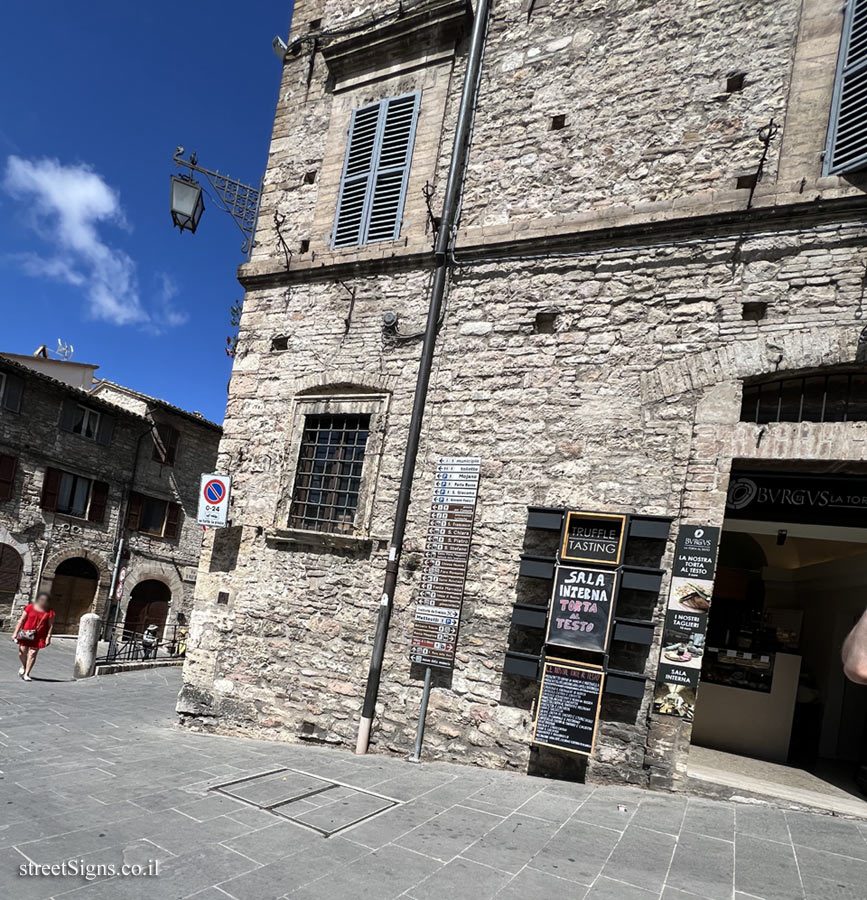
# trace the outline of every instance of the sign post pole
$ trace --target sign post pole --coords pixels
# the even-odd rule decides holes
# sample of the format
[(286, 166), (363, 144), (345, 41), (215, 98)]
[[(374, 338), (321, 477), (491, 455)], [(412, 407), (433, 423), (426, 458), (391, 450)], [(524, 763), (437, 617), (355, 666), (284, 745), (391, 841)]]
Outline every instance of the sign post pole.
[(410, 761), (419, 762), (430, 695), (432, 668), (450, 670), (454, 667), (464, 588), (469, 560), (481, 462), (478, 457), (443, 457), (438, 460), (418, 599), (413, 624), (410, 651), (410, 663), (425, 666), (424, 684), (413, 756), (408, 757)]
[(413, 754), (409, 757), (409, 761), (414, 762), (419, 762), (421, 750), (423, 742), (426, 716), (430, 693), (431, 686), (432, 670), (430, 666), (426, 666), (425, 673), (423, 691), (419, 713), (415, 743)]

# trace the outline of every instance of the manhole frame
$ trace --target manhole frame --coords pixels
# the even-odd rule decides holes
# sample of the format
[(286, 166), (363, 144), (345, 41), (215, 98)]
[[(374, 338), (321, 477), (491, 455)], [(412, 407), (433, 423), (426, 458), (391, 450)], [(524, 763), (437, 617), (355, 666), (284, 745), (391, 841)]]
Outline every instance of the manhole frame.
[[(362, 823), (373, 819), (403, 804), (404, 802), (375, 791), (325, 777), (303, 770), (285, 766), (214, 785), (208, 788), (208, 792), (215, 792), (252, 808), (260, 810), (327, 838), (346, 831)], [(359, 794), (373, 797), (386, 802), (386, 806), (374, 812), (361, 816), (346, 824), (342, 824), (337, 828), (329, 830), (313, 825), (280, 811), (278, 807), (288, 807), (297, 802), (326, 792), (340, 786)], [(323, 783), (324, 787), (314, 788), (290, 799), (264, 805), (231, 793), (227, 788), (286, 772), (302, 775)]]

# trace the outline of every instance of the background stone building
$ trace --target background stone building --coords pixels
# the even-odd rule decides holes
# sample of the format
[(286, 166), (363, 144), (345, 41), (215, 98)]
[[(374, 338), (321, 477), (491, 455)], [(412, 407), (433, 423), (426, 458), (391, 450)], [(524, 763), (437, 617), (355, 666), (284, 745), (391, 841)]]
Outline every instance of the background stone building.
[[(213, 471), (221, 428), (198, 416), (106, 381), (94, 381), (95, 367), (64, 360), (4, 354), (0, 356), (0, 628), (11, 630), (21, 609), (40, 590), (50, 591), (56, 615), (55, 634), (75, 634), (82, 614), (96, 611), (108, 625), (115, 620), (137, 632), (150, 622), (174, 624), (177, 612), (189, 612), (201, 543), (202, 528), (195, 523), (200, 475)], [(128, 572), (119, 609), (109, 599), (112, 577), (122, 539), (120, 563)]]
[[(404, 753), (411, 747), (421, 687), (407, 656), (435, 462), (439, 456), (479, 456), (483, 467), (456, 668), (433, 688), (426, 751), (472, 764), (582, 774), (582, 760), (530, 746), (537, 686), (503, 673), (507, 648), (540, 649), (540, 636), (518, 634), (510, 622), (515, 600), (545, 601), (546, 588), (519, 576), (520, 555), (536, 540), (526, 531), (528, 505), (667, 516), (679, 523), (723, 526), (731, 472), (759, 469), (817, 477), (830, 471), (861, 475), (867, 454), (864, 366), (865, 201), (858, 169), (867, 150), (867, 131), (854, 119), (867, 5), (819, 0), (664, 2), (641, 0), (496, 0), (489, 25), (460, 217), (454, 245), (374, 732), (376, 747)], [(206, 539), (179, 712), (209, 727), (353, 745), (367, 672), (435, 258), (433, 248), (464, 73), (472, 9), (460, 0), (416, 1), (296, 0), (252, 260), (239, 271), (246, 293), (218, 467), (233, 474), (232, 527)], [(654, 714), (652, 684), (663, 638), (658, 627), (651, 647), (621, 646), (617, 652), (649, 681), (638, 702), (606, 696), (588, 776), (677, 787), (687, 772), (692, 722)], [(329, 428), (357, 468), (343, 464), (328, 500), (306, 474)], [(863, 593), (848, 590), (834, 609), (844, 618), (863, 606)], [(644, 614), (661, 623), (666, 586)], [(753, 532), (768, 567), (774, 537)], [(861, 529), (848, 530), (852, 554), (864, 549)], [(794, 541), (814, 540), (795, 523), (787, 530)], [(832, 674), (835, 653), (829, 636), (824, 658)], [(756, 407), (760, 384), (774, 403)], [(660, 563), (670, 569), (673, 539)]]

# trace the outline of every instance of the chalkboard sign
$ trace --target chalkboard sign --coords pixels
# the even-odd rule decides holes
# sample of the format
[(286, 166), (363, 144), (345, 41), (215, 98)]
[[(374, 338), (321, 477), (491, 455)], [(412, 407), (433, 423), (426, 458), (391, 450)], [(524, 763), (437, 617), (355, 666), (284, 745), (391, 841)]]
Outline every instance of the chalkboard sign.
[(593, 750), (604, 679), (603, 668), (587, 665), (580, 665), (557, 659), (547, 659), (544, 664), (538, 703), (533, 742), (541, 745), (559, 748), (575, 753), (589, 756)]
[(620, 563), (624, 543), (626, 516), (617, 514), (591, 513), (568, 511), (565, 518), (560, 553), (560, 561), (588, 562), (615, 565)]
[(611, 624), (617, 580), (617, 571), (585, 567), (557, 566), (547, 625), (546, 643), (603, 653), (606, 652)]

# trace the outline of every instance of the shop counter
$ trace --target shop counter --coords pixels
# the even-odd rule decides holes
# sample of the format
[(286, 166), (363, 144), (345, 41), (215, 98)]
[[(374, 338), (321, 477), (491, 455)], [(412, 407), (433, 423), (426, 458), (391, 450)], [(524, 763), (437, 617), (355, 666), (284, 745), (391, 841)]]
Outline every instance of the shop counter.
[(787, 759), (801, 665), (801, 655), (776, 653), (773, 660), (772, 679), (770, 692), (702, 681), (698, 691), (692, 735), (692, 742), (702, 746), (784, 763)]

